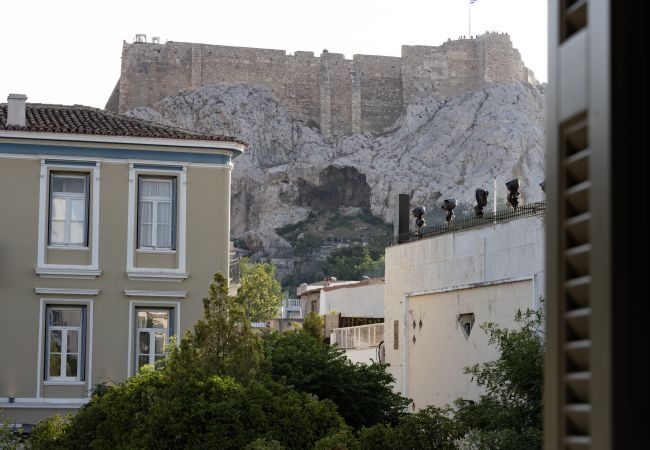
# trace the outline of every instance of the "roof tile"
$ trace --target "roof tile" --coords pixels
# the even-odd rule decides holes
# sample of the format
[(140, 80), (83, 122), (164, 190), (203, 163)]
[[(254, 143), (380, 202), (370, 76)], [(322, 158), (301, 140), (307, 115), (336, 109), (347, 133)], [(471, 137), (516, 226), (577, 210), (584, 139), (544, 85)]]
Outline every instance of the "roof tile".
[(205, 134), (169, 126), (159, 125), (142, 120), (118, 115), (99, 109), (78, 105), (71, 106), (28, 103), (26, 107), (26, 127), (7, 126), (7, 104), (0, 104), (0, 130), (7, 130), (91, 135), (139, 137), (191, 140), (233, 142), (248, 145), (246, 142), (229, 136)]

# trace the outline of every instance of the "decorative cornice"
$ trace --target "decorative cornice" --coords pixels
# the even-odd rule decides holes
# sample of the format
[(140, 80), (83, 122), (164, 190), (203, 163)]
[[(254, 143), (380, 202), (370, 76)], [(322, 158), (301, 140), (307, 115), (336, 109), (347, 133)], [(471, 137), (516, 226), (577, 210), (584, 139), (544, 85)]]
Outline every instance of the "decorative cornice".
[(100, 293), (100, 289), (87, 289), (65, 288), (56, 288), (34, 287), (36, 294), (63, 295), (74, 295), (95, 296)]
[(53, 268), (36, 267), (34, 272), (42, 278), (59, 278), (82, 279), (93, 279), (101, 275), (101, 270), (91, 269), (75, 269)]
[(128, 280), (145, 281), (181, 281), (189, 277), (189, 273), (173, 272), (153, 272), (137, 271), (127, 272)]
[(124, 294), (129, 297), (155, 297), (178, 298), (186, 298), (188, 291), (169, 291), (147, 290), (124, 290)]

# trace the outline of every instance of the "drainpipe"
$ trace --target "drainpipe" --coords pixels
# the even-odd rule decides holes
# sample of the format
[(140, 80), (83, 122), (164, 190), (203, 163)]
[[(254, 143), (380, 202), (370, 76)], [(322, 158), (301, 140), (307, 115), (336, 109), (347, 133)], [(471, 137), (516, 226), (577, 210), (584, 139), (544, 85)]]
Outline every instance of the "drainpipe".
[(408, 342), (408, 320), (409, 316), (408, 311), (408, 303), (409, 299), (408, 295), (405, 295), (403, 301), (403, 366), (403, 384), (402, 395), (408, 398), (408, 353), (409, 349)]

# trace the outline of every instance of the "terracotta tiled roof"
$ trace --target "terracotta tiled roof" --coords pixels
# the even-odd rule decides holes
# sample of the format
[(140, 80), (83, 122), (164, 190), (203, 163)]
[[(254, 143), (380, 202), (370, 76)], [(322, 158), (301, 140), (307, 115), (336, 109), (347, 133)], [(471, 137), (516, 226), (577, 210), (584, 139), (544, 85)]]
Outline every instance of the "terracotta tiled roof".
[(0, 130), (8, 130), (93, 135), (138, 137), (231, 142), (247, 145), (246, 142), (227, 136), (196, 133), (179, 128), (154, 124), (146, 121), (127, 117), (107, 112), (103, 110), (79, 105), (70, 106), (28, 103), (26, 107), (26, 119), (27, 125), (23, 127), (6, 125), (7, 115), (7, 104), (0, 104)]

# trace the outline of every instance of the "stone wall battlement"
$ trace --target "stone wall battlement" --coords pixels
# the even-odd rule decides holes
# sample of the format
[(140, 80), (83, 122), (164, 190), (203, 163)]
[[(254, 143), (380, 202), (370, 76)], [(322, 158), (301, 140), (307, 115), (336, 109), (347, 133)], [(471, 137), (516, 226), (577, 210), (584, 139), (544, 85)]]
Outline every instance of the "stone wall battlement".
[(123, 44), (121, 75), (105, 109), (121, 113), (138, 106), (149, 106), (167, 96), (206, 84), (235, 84), (264, 85), (270, 87), (277, 98), (287, 109), (292, 117), (319, 128), (324, 135), (340, 135), (362, 132), (378, 133), (392, 126), (407, 106), (433, 95), (448, 96), (483, 88), (494, 83), (522, 81), (536, 83), (532, 72), (526, 68), (518, 51), (514, 49), (507, 34), (487, 33), (472, 39), (450, 40), (439, 46), (402, 46), (401, 57), (369, 55), (354, 55), (350, 61), (342, 54), (323, 51), (319, 57), (312, 52), (297, 51), (292, 55), (283, 50), (263, 49), (178, 42)]

